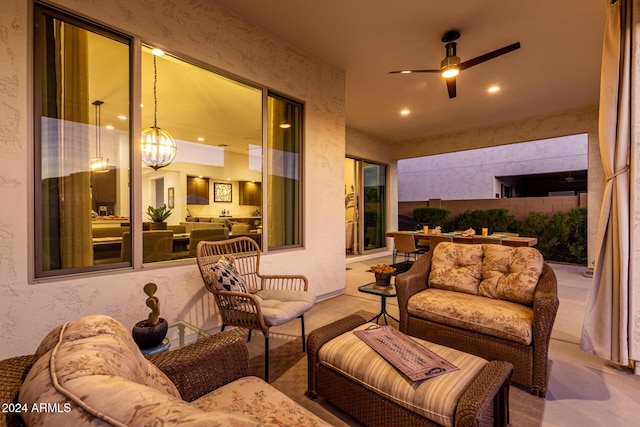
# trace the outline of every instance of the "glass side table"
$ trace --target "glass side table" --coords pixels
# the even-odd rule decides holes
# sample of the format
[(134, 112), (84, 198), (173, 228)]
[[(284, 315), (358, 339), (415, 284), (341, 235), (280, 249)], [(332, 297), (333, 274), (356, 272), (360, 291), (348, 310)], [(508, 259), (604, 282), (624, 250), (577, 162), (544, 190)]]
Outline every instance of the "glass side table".
[(160, 345), (153, 348), (141, 350), (144, 355), (156, 354), (173, 349), (181, 348), (203, 337), (209, 336), (208, 333), (185, 321), (178, 321), (169, 324), (166, 337)]
[(396, 290), (394, 285), (386, 286), (384, 287), (376, 285), (375, 282), (358, 287), (358, 291), (365, 293), (381, 296), (381, 309), (379, 313), (368, 321), (371, 322), (376, 321), (377, 325), (380, 317), (384, 317), (385, 324), (388, 324), (387, 320), (387, 316), (392, 319), (399, 323), (399, 320), (390, 315), (386, 310), (386, 299), (390, 297), (396, 297)]

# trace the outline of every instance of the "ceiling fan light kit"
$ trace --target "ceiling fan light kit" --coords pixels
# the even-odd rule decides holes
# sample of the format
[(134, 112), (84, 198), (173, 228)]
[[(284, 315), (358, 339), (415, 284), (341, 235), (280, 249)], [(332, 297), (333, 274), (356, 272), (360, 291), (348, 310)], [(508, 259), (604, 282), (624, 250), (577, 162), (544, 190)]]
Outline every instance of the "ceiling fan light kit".
[(431, 73), (440, 73), (446, 80), (449, 98), (456, 98), (456, 77), (460, 72), (469, 68), (520, 48), (520, 43), (518, 42), (512, 44), (466, 61), (462, 62), (456, 54), (456, 48), (457, 44), (455, 41), (460, 37), (460, 33), (454, 29), (444, 34), (441, 40), (445, 44), (446, 56), (441, 62), (440, 69), (406, 70), (389, 72), (389, 74)]

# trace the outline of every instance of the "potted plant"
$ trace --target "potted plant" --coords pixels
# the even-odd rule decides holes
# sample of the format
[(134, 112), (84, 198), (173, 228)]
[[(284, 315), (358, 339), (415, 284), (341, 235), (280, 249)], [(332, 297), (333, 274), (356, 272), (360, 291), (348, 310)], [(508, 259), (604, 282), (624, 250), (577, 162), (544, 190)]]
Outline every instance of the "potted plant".
[(147, 210), (147, 214), (149, 218), (152, 222), (149, 228), (151, 230), (166, 230), (167, 226), (166, 219), (172, 214), (171, 209), (167, 208), (167, 207), (164, 203), (160, 208), (155, 208), (152, 206), (148, 206)]
[(392, 274), (396, 271), (396, 268), (385, 264), (379, 264), (373, 265), (370, 269), (374, 274), (376, 279), (375, 286), (381, 286), (386, 287), (391, 285), (390, 281), (391, 281)]
[(160, 303), (158, 297), (154, 296), (157, 290), (157, 284), (150, 282), (143, 286), (144, 293), (149, 297), (146, 300), (146, 304), (151, 310), (147, 319), (136, 323), (133, 328), (132, 333), (133, 338), (137, 345), (142, 349), (149, 349), (160, 345), (166, 336), (168, 329), (168, 324), (164, 318), (160, 318)]

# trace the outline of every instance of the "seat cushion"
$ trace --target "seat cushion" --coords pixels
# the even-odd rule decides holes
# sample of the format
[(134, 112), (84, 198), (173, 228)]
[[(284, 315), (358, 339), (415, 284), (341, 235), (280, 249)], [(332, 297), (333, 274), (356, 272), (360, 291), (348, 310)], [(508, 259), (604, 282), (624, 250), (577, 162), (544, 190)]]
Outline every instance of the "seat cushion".
[[(441, 375), (415, 384), (410, 381), (368, 345), (355, 335), (352, 330), (333, 339), (321, 347), (318, 354), (321, 363), (374, 391), (385, 398), (440, 425), (449, 426), (454, 425), (454, 417), (457, 404), (463, 392), (488, 362), (482, 358), (450, 348), (414, 338), (415, 341), (457, 366), (459, 370)], [(367, 323), (356, 328), (355, 330), (365, 329), (373, 324)]]
[(537, 249), (528, 247), (511, 247), (486, 243), (483, 247), (484, 257), (482, 263), (482, 280), (478, 288), (478, 295), (530, 305), (532, 304), (539, 277), (542, 273), (544, 261), (542, 255)]
[(431, 264), (431, 269), (428, 281), (430, 287), (442, 289), (451, 290), (477, 295), (479, 286), (482, 276), (482, 266), (483, 250), (482, 245), (461, 244), (449, 242), (442, 242), (434, 248)]
[(411, 315), (437, 323), (490, 335), (530, 346), (532, 339), (534, 313), (531, 307), (513, 302), (488, 298), (480, 296), (431, 288), (429, 288), (412, 296), (408, 301), (407, 310)]
[(231, 228), (231, 234), (234, 235), (244, 234), (249, 232), (250, 230), (250, 226), (249, 224), (241, 223), (232, 223)]
[(234, 416), (240, 416), (263, 426), (327, 426), (331, 425), (322, 420), (258, 377), (253, 376), (241, 378), (223, 386), (204, 396), (192, 402), (195, 407), (208, 412), (212, 411), (221, 412)]
[(277, 326), (288, 322), (298, 317), (303, 314), (313, 306), (315, 302), (315, 296), (307, 292), (299, 291), (276, 289), (265, 289), (257, 291), (256, 296), (258, 297), (265, 323), (269, 326)]

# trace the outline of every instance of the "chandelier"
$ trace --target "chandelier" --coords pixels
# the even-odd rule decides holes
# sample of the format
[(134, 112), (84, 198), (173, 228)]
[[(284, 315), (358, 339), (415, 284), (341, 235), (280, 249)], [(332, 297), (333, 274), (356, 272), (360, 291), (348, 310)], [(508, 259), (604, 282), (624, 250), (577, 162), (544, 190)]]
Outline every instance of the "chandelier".
[(141, 140), (142, 161), (148, 166), (157, 170), (170, 164), (175, 158), (177, 151), (177, 145), (170, 133), (162, 129), (157, 126), (157, 71), (156, 54), (155, 52), (153, 57), (154, 79), (153, 93), (154, 101), (154, 119), (153, 126), (142, 129)]
[(95, 126), (96, 130), (95, 145), (95, 157), (90, 158), (90, 167), (92, 171), (97, 172), (108, 172), (108, 159), (101, 156), (101, 115), (100, 110), (101, 106), (104, 102), (100, 100), (96, 100), (91, 104), (95, 106)]

